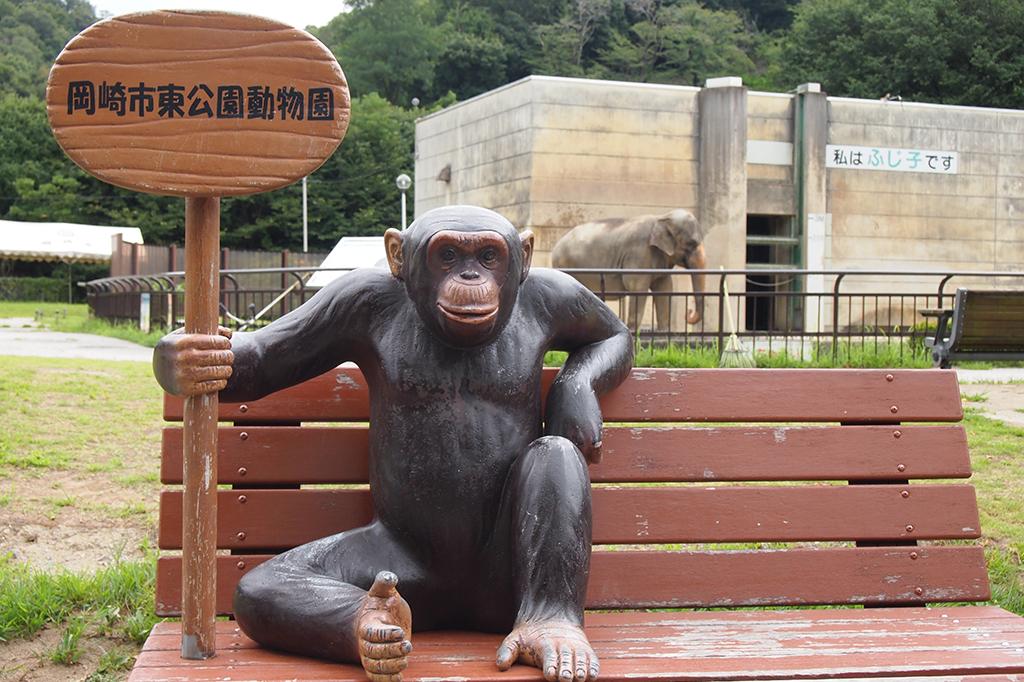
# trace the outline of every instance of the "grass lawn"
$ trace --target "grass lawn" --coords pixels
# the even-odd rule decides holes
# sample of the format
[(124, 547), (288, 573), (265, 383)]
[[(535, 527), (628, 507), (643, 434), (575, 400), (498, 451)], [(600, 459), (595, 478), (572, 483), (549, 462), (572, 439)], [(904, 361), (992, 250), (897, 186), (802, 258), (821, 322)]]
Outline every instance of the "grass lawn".
[[(73, 665), (90, 682), (121, 680), (153, 621), (153, 555), (159, 484), (157, 477), (161, 420), (160, 393), (147, 363), (0, 357), (0, 677), (23, 674), (27, 665), (40, 680), (56, 678), (56, 666)], [(966, 420), (995, 602), (1024, 615), (1024, 508), (1018, 500), (1024, 487), (1024, 430), (984, 417), (979, 410), (982, 400), (968, 391)], [(0, 306), (0, 317), (11, 316), (7, 304)]]
[(160, 392), (147, 363), (51, 359), (0, 356), (0, 679), (72, 679), (52, 666), (72, 665), (82, 674), (74, 678), (100, 682), (123, 679), (153, 622), (153, 546), (159, 485), (157, 478), (160, 432)]

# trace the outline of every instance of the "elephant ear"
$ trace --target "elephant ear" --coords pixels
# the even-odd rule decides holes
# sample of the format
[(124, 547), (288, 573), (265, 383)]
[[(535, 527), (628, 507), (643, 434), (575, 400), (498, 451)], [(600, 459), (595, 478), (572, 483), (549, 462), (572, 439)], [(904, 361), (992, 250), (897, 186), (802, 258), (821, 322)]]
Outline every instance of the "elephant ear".
[(667, 257), (671, 257), (675, 251), (676, 247), (676, 242), (671, 230), (670, 226), (666, 221), (660, 220), (655, 221), (651, 231), (649, 243), (656, 248), (663, 252)]

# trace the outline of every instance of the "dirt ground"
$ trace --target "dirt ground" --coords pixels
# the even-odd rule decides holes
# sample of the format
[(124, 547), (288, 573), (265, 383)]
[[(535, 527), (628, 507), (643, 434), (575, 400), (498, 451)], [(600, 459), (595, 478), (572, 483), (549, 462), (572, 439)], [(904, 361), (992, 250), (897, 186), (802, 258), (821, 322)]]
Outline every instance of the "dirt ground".
[(90, 572), (101, 566), (109, 565), (118, 558), (137, 559), (144, 556), (140, 548), (145, 540), (155, 547), (155, 532), (145, 524), (132, 524), (78, 512), (70, 512), (52, 520), (45, 516), (23, 513), (7, 515), (0, 526), (0, 554), (12, 554), (15, 561), (26, 562), (38, 569), (49, 571), (64, 569), (74, 572)]
[[(68, 666), (55, 664), (48, 658), (61, 638), (61, 630), (56, 628), (48, 628), (29, 640), (16, 640), (7, 644), (0, 645), (0, 680), (14, 682), (83, 682), (92, 671), (96, 670), (98, 662), (104, 651), (102, 638), (83, 638), (81, 646), (82, 654), (81, 658), (76, 664)], [(127, 679), (127, 672), (106, 679)]]

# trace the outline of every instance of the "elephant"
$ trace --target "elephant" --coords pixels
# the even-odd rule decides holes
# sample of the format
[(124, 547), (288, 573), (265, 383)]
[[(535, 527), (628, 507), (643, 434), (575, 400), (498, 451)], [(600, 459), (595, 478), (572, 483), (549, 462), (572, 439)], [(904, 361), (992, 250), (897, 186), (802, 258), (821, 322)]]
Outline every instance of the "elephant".
[[(694, 215), (685, 209), (676, 209), (662, 215), (643, 215), (630, 218), (611, 218), (589, 222), (575, 226), (556, 243), (551, 253), (552, 266), (556, 268), (670, 269), (678, 264), (690, 269), (701, 270), (707, 266), (702, 231)], [(622, 275), (609, 273), (604, 276), (603, 288), (607, 292), (630, 292), (627, 316), (627, 324), (634, 332), (638, 329), (646, 308), (646, 291), (667, 295), (672, 292), (672, 277), (667, 275), (638, 274)], [(686, 321), (693, 326), (702, 320), (706, 278), (704, 274), (692, 273), (695, 308), (688, 311)], [(671, 296), (659, 295), (654, 297), (658, 331), (669, 331)], [(590, 290), (600, 293), (602, 288), (600, 275), (573, 275)], [(620, 296), (613, 294), (604, 297), (613, 300)]]

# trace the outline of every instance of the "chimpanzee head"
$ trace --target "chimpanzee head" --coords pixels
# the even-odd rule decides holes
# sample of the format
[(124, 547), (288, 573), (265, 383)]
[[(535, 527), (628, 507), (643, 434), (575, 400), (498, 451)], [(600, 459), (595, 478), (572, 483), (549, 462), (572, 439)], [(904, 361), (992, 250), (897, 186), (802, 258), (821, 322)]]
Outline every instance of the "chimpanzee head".
[(529, 272), (533, 247), (533, 234), (528, 231), (519, 234), (509, 221), (493, 211), (471, 206), (451, 206), (432, 210), (421, 216), (404, 232), (389, 228), (385, 235), (388, 263), (394, 276), (404, 281), (409, 296), (426, 326), (444, 342), (459, 347), (479, 346), (496, 338), (508, 321), (515, 306), (519, 288)]

